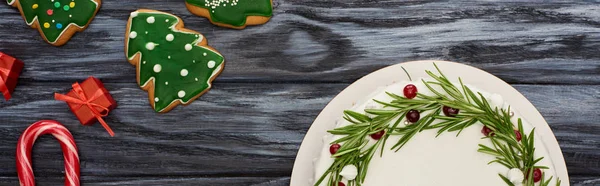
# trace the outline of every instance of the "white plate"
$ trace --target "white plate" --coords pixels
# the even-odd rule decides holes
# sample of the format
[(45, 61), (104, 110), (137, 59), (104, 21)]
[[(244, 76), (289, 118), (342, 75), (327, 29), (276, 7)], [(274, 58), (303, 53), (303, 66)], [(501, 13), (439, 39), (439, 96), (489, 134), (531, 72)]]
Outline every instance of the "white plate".
[(413, 79), (417, 79), (421, 77), (429, 77), (425, 72), (425, 70), (435, 71), (434, 62), (449, 79), (456, 79), (461, 77), (464, 83), (472, 85), (482, 90), (499, 94), (504, 98), (504, 100), (518, 110), (523, 117), (536, 128), (537, 137), (541, 138), (550, 156), (545, 158), (550, 158), (557, 175), (561, 178), (563, 186), (569, 186), (569, 180), (562, 152), (554, 135), (547, 123), (542, 116), (530, 102), (526, 98), (510, 85), (498, 78), (482, 70), (469, 66), (453, 62), (427, 60), (429, 61), (417, 61), (402, 63), (384, 68), (374, 72), (358, 80), (346, 88), (331, 101), (316, 118), (305, 137), (300, 148), (295, 161), (291, 178), (291, 186), (305, 186), (310, 185), (308, 181), (314, 178), (314, 170), (313, 159), (319, 156), (323, 145), (322, 137), (326, 135), (328, 130), (333, 129), (337, 119), (342, 117), (343, 111), (352, 107), (353, 104), (362, 100), (378, 88), (404, 80), (409, 81), (402, 68), (403, 67), (409, 72)]

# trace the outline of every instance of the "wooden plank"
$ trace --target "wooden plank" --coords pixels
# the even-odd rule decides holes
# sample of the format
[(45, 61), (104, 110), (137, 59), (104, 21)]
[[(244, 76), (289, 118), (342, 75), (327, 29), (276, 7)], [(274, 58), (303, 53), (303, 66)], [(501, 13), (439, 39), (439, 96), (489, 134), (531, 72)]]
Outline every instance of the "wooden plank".
[(239, 31), (212, 26), (206, 19), (191, 15), (181, 3), (172, 3), (161, 0), (149, 0), (142, 3), (138, 1), (106, 1), (96, 18), (85, 32), (77, 34), (66, 46), (57, 48), (43, 43), (36, 30), (28, 28), (20, 17), (18, 11), (7, 7), (0, 9), (0, 49), (24, 60), (27, 64), (23, 80), (48, 81), (75, 81), (91, 75), (103, 78), (108, 82), (129, 82), (134, 80), (134, 68), (126, 62), (123, 51), (124, 29), (129, 12), (142, 7), (171, 12), (182, 17), (188, 28), (196, 30), (206, 35), (211, 45), (225, 55), (228, 64), (218, 82), (351, 82), (364, 75), (377, 69), (404, 61), (428, 59), (438, 59), (456, 61), (482, 68), (511, 83), (532, 84), (600, 84), (600, 52), (600, 14), (595, 13), (600, 5), (588, 3), (556, 3), (548, 2), (526, 3), (482, 2), (438, 2), (420, 1), (407, 3), (388, 1), (353, 1), (339, 0), (331, 1), (275, 0), (275, 16), (268, 24)]
[[(71, 84), (64, 82), (22, 83), (16, 95), (10, 102), (0, 102), (1, 130), (3, 134), (0, 138), (0, 153), (0, 164), (4, 165), (14, 165), (15, 147), (19, 134), (31, 123), (40, 119), (55, 119), (65, 124), (73, 133), (79, 146), (82, 163), (82, 175), (112, 177), (140, 177), (141, 181), (163, 176), (186, 177), (217, 177), (240, 176), (260, 177), (265, 175), (283, 177), (289, 176), (297, 151), (304, 135), (319, 112), (346, 84), (269, 84), (225, 83), (215, 84), (215, 88), (189, 106), (177, 108), (166, 114), (155, 114), (146, 101), (146, 93), (137, 87), (135, 83), (106, 83), (107, 87), (120, 106), (105, 119), (118, 135), (112, 138), (98, 125), (86, 127), (80, 126), (65, 104), (52, 99), (52, 92), (66, 92)], [(515, 85), (539, 109), (553, 129), (563, 150), (570, 173), (574, 176), (600, 175), (600, 153), (595, 146), (600, 139), (597, 122), (600, 118), (599, 86), (568, 85)], [(34, 148), (34, 165), (37, 175), (60, 175), (62, 162), (59, 145), (48, 136), (41, 139)], [(12, 166), (0, 170), (0, 176), (14, 176), (16, 170)]]

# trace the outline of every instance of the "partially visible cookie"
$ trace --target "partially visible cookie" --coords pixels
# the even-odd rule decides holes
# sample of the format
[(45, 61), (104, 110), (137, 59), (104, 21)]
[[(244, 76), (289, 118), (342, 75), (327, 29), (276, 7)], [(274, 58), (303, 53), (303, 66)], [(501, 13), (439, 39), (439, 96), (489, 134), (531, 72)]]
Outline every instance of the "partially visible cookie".
[(207, 41), (203, 35), (195, 31), (184, 28), (184, 23), (180, 18), (168, 13), (152, 10), (141, 9), (131, 13), (127, 26), (125, 44), (125, 51), (129, 62), (136, 66), (137, 82), (142, 89), (148, 91), (149, 101), (156, 112), (166, 112), (180, 104), (188, 104), (203, 94), (211, 88), (213, 80), (220, 74), (224, 66), (224, 59), (222, 55), (207, 45)]
[(273, 10), (272, 5), (272, 0), (186, 0), (186, 6), (191, 13), (207, 18), (214, 24), (220, 26), (238, 29), (242, 29), (249, 25), (259, 25), (268, 22), (272, 15)]
[(64, 45), (75, 33), (85, 30), (91, 21), (95, 16), (101, 5), (101, 0), (7, 0), (8, 4), (18, 8), (27, 24), (34, 28), (38, 29), (44, 40), (53, 45), (58, 46)]

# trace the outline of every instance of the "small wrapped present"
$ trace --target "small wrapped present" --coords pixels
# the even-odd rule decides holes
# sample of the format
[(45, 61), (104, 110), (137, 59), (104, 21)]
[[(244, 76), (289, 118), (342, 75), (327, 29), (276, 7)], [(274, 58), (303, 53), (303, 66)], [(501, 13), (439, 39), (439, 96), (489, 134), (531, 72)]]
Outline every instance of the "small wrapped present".
[(55, 95), (55, 99), (67, 102), (68, 105), (72, 111), (83, 125), (91, 125), (97, 121), (101, 123), (111, 136), (114, 136), (114, 133), (108, 125), (101, 117), (107, 116), (110, 111), (116, 108), (117, 105), (115, 101), (105, 88), (102, 82), (98, 78), (90, 77), (80, 84), (76, 82), (72, 85), (73, 89), (65, 95), (56, 93)]
[(15, 88), (16, 87), (18, 78), (23, 68), (24, 64), (23, 62), (15, 58), (0, 52), (0, 91), (4, 97), (8, 101), (11, 97), (11, 95)]

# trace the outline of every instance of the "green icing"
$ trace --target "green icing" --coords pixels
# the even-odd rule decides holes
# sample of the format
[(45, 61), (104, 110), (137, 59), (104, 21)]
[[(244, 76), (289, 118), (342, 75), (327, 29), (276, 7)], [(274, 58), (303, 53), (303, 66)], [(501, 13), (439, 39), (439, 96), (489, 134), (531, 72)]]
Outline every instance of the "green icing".
[[(198, 7), (204, 8), (208, 10), (211, 16), (212, 21), (214, 22), (226, 24), (238, 27), (245, 25), (247, 16), (257, 16), (272, 17), (272, 5), (271, 0), (229, 0), (219, 3), (220, 5), (213, 8), (209, 3), (224, 1), (222, 0), (186, 0), (187, 3)], [(238, 1), (235, 4), (234, 1)]]
[[(69, 24), (74, 24), (79, 27), (83, 27), (88, 24), (95, 14), (98, 5), (94, 1), (90, 0), (20, 0), (19, 2), (22, 8), (23, 14), (26, 20), (29, 25), (33, 24), (34, 20), (37, 18), (43, 34), (49, 42), (54, 43), (59, 38), (63, 31), (67, 28)], [(48, 15), (48, 10), (52, 10), (52, 15)], [(49, 28), (45, 28), (45, 23), (49, 23)], [(72, 9), (70, 6), (71, 2), (75, 3)], [(70, 7), (67, 10), (64, 6)], [(34, 10), (34, 5), (38, 6)], [(59, 5), (58, 7), (54, 5)]]
[[(154, 92), (155, 100), (154, 107), (155, 111), (160, 112), (167, 107), (174, 101), (179, 100), (186, 103), (196, 96), (200, 94), (211, 86), (211, 79), (214, 78), (224, 62), (224, 58), (220, 54), (202, 46), (195, 46), (204, 39), (200, 34), (176, 30), (175, 32), (174, 27), (178, 21), (177, 17), (171, 14), (156, 12), (133, 12), (131, 18), (130, 27), (128, 31), (130, 32), (126, 46), (126, 52), (129, 59), (133, 58), (137, 53), (141, 53), (141, 58), (137, 65), (139, 73), (140, 86), (143, 86), (154, 77)], [(148, 43), (153, 43), (154, 48), (150, 51), (147, 47)], [(168, 41), (169, 34), (172, 34), (173, 41)], [(160, 72), (156, 71), (156, 65), (160, 65)], [(182, 97), (181, 90), (186, 94)], [(182, 70), (187, 70), (187, 76)], [(192, 46), (186, 49), (186, 45)]]

